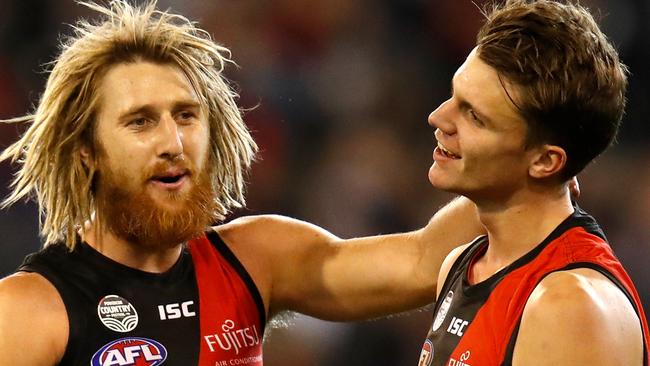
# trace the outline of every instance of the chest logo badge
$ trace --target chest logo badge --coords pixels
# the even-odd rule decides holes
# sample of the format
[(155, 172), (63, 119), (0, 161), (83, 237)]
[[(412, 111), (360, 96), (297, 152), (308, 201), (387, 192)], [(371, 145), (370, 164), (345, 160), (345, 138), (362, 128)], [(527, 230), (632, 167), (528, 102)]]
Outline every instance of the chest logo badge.
[(418, 364), (418, 366), (430, 366), (432, 362), (434, 355), (434, 350), (432, 341), (428, 339), (427, 338), (425, 342), (423, 345), (421, 353)]
[(436, 315), (432, 328), (433, 332), (437, 331), (443, 323), (445, 319), (451, 305), (453, 299), (454, 293), (453, 291), (449, 291), (443, 301)]
[(167, 349), (160, 343), (151, 339), (136, 337), (129, 337), (115, 340), (105, 345), (94, 354), (91, 361), (91, 366), (124, 366), (128, 365), (149, 366), (155, 366), (164, 363), (167, 357)]
[(138, 314), (134, 306), (125, 299), (116, 295), (108, 295), (103, 298), (100, 301), (97, 308), (98, 315), (102, 323), (108, 328), (114, 331), (123, 333), (131, 331), (136, 328), (139, 319)]

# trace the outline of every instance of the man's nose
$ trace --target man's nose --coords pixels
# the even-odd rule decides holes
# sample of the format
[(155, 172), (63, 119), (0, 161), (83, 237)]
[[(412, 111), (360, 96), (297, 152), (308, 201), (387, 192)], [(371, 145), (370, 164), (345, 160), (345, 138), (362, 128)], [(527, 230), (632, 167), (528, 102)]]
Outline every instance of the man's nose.
[(160, 117), (161, 119), (159, 125), (159, 133), (158, 156), (168, 158), (174, 158), (183, 154), (183, 132), (178, 125), (172, 116), (168, 114), (165, 114)]
[(452, 114), (453, 106), (453, 102), (450, 98), (444, 102), (436, 109), (432, 112), (430, 114), (428, 118), (428, 124), (431, 126), (440, 130), (444, 133), (450, 135), (455, 134), (456, 128)]

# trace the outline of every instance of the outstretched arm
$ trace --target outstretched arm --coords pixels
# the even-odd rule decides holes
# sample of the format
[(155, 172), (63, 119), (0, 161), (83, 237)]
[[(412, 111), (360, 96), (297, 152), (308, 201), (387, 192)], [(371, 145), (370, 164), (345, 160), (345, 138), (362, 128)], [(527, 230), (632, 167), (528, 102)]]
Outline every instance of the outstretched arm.
[(323, 319), (342, 321), (375, 317), (411, 309), (430, 303), (434, 298), (438, 272), (446, 255), (451, 249), (468, 241), (481, 234), (483, 230), (478, 220), (475, 207), (469, 200), (462, 198), (454, 201), (439, 211), (423, 229), (406, 233), (343, 240), (321, 228), (302, 221), (279, 216), (262, 216), (242, 218), (217, 228), (221, 236), (235, 252), (250, 272), (259, 288), (270, 315), (285, 310), (293, 310)]

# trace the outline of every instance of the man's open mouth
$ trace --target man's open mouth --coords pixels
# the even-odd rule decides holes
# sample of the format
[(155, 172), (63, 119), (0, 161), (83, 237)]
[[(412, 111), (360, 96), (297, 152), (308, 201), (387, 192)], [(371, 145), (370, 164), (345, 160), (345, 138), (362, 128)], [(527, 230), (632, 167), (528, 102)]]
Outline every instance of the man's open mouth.
[(182, 177), (186, 176), (183, 174), (182, 175), (166, 176), (159, 177), (155, 177), (152, 179), (160, 182), (169, 184), (178, 182)]
[(149, 180), (160, 183), (167, 185), (173, 185), (180, 182), (184, 178), (189, 176), (189, 171), (185, 169), (174, 169), (155, 175)]
[(460, 156), (453, 153), (445, 148), (442, 144), (438, 143), (438, 147), (440, 151), (442, 154), (443, 155), (449, 158), (455, 159), (459, 159), (461, 158)]

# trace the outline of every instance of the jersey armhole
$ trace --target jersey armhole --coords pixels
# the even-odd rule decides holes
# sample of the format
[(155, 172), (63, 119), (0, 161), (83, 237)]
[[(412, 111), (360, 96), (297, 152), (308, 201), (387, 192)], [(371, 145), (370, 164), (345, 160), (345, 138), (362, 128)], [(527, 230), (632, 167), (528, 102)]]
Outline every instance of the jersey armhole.
[(77, 359), (77, 354), (81, 348), (74, 340), (79, 339), (83, 339), (83, 331), (86, 327), (86, 319), (81, 315), (83, 310), (79, 308), (74, 300), (75, 295), (71, 290), (66, 290), (66, 286), (62, 285), (57, 276), (52, 274), (48, 269), (37, 265), (29, 264), (24, 264), (18, 270), (18, 272), (36, 273), (40, 275), (53, 285), (63, 302), (66, 313), (66, 317), (68, 320), (68, 338), (65, 350), (59, 364), (63, 365), (68, 364), (72, 364), (73, 360)]
[[(575, 263), (572, 263), (562, 268), (549, 272), (542, 277), (533, 288), (536, 288), (539, 283), (547, 276), (553, 273), (561, 271), (566, 271), (581, 268), (586, 268), (594, 270), (605, 276), (616, 286), (623, 292), (632, 306), (639, 319), (642, 330), (644, 359), (643, 364), (644, 366), (648, 366), (648, 350), (646, 344), (646, 335), (643, 329), (643, 324), (642, 317), (636, 302), (625, 286), (609, 271), (597, 264), (590, 262), (579, 262)], [(522, 312), (514, 328), (509, 340), (504, 357), (504, 360), (501, 366), (512, 366), (512, 360), (515, 346), (523, 314)]]
[(205, 233), (210, 242), (235, 270), (243, 281), (248, 289), (257, 307), (260, 318), (260, 323), (264, 330), (266, 326), (266, 313), (261, 295), (257, 286), (248, 272), (243, 265), (232, 251), (222, 239), (217, 232), (211, 229)]
[(445, 294), (447, 293), (454, 282), (458, 275), (463, 275), (458, 273), (460, 268), (462, 267), (466, 260), (471, 259), (478, 248), (480, 248), (487, 236), (483, 235), (476, 238), (461, 252), (450, 267), (444, 282), (439, 293), (440, 295), (435, 301), (434, 310), (434, 314), (438, 311), (438, 307), (440, 303), (440, 297), (444, 298)]

